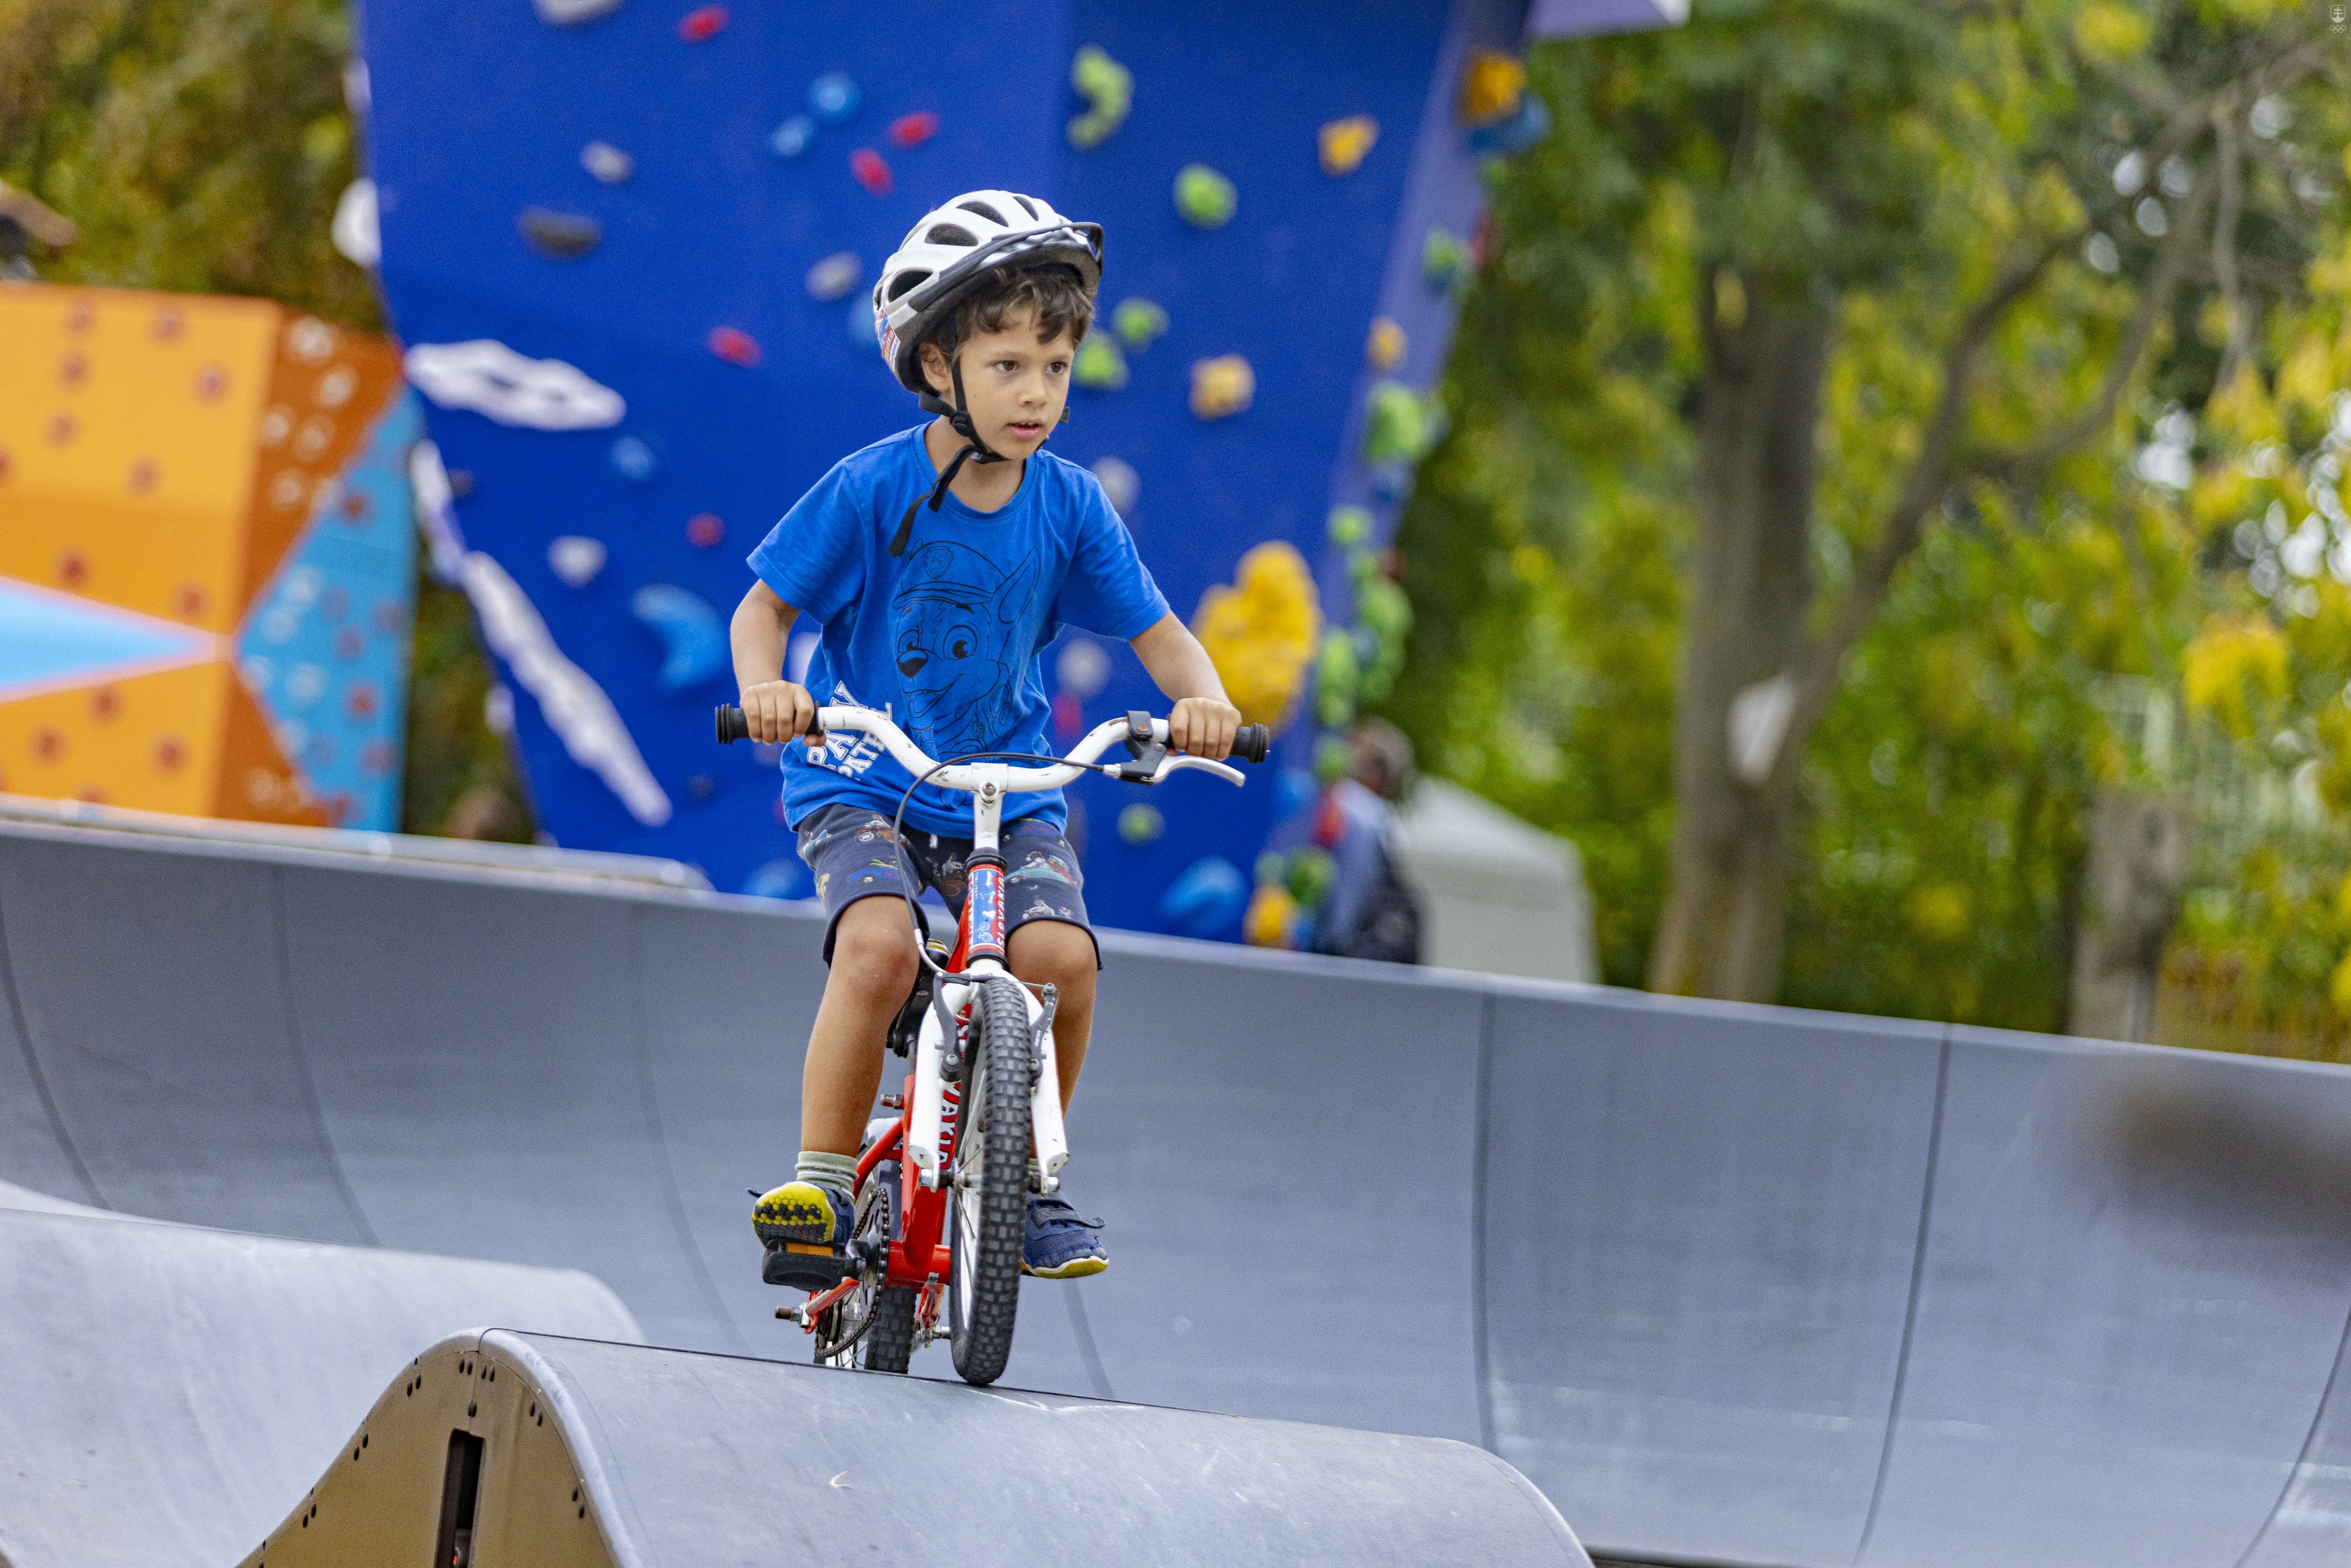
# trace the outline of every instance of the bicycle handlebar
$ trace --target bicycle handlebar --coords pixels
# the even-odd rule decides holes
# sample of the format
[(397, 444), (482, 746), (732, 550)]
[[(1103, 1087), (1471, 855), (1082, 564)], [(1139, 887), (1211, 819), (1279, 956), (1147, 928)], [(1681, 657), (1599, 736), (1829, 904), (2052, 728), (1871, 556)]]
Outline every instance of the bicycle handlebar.
[[(845, 707), (820, 707), (808, 730), (795, 739), (805, 745), (823, 742), (830, 727), (859, 729), (877, 737), (899, 760), (918, 775), (935, 766), (887, 717), (866, 709)], [(1074, 765), (1091, 763), (1102, 751), (1128, 735), (1128, 721), (1117, 718), (1100, 725), (1066, 755), (1071, 776), (1074, 777)], [(1264, 725), (1244, 725), (1236, 732), (1230, 755), (1233, 761), (1263, 762), (1270, 752), (1270, 730)], [(740, 707), (721, 704), (714, 713), (716, 739), (723, 745), (749, 738), (747, 721)], [(1027, 788), (1050, 788), (1061, 779), (1049, 783), (1025, 776), (1062, 772), (1060, 768), (1012, 769)], [(1164, 745), (1168, 734), (1165, 719), (1152, 719), (1154, 739)], [(1205, 764), (1207, 759), (1183, 758)]]

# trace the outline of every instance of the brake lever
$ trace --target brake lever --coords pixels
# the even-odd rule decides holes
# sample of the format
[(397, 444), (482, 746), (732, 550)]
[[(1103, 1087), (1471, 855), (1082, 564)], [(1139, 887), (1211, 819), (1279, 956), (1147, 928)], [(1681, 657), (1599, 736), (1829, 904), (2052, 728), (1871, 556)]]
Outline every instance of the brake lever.
[(1154, 738), (1152, 717), (1146, 711), (1134, 710), (1127, 714), (1128, 733), (1123, 743), (1132, 759), (1111, 769), (1112, 776), (1124, 781), (1142, 784), (1156, 783), (1168, 755), (1165, 743)]
[(1188, 768), (1208, 771), (1237, 786), (1246, 786), (1246, 777), (1238, 770), (1221, 762), (1184, 755), (1165, 757), (1153, 776), (1143, 781), (1156, 784), (1175, 771)]

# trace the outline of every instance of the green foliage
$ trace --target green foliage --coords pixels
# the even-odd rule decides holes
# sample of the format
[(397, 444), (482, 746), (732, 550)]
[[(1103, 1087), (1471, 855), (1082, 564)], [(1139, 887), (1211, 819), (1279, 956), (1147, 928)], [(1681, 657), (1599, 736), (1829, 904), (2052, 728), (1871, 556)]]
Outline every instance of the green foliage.
[[(1671, 723), (1705, 320), (1733, 319), (1755, 289), (1835, 303), (1837, 329), (1819, 434), (1813, 563), (1823, 622), (1854, 585), (1928, 432), (1965, 304), (2039, 247), (2053, 256), (1986, 345), (1957, 446), (1966, 479), (1844, 666), (1834, 703), (1805, 752), (1783, 996), (1807, 1005), (2040, 1028), (2063, 1026), (2085, 807), (2097, 787), (2128, 781), (2213, 798), (2214, 721), (2183, 717), (2182, 660), (2213, 616), (2244, 615), (2254, 561), (2230, 544), (2278, 496), (2290, 530), (2321, 504), (2309, 482), (2332, 391), (2351, 378), (2351, 331), (2313, 312), (2346, 235), (2340, 59), (2283, 94), (2241, 166), (2241, 313), (2250, 391), (2215, 400), (2237, 429), (2268, 430), (2273, 388), (2302, 387), (2298, 435), (2220, 443), (2196, 425), (2204, 476), (2188, 498), (2137, 476), (2139, 449), (2175, 403), (2193, 425), (2221, 362), (2230, 308), (2208, 255), (2214, 199), (2149, 166), (2128, 193), (2116, 162), (2161, 140), (2179, 105), (2294, 48), (2314, 17), (2224, 4), (2062, 5), (2009, 10), (1703, 1), (1688, 26), (1658, 34), (1545, 46), (1529, 62), (1558, 128), (1551, 141), (1493, 172), (1498, 244), (1468, 294), (1445, 392), (1452, 426), (1424, 468), (1399, 538), (1417, 619), (1389, 715), (1434, 767), (1579, 843), (1595, 899), (1604, 977), (1641, 983), (1671, 846)], [(2231, 849), (2201, 851), (2182, 946), (2241, 975), (2279, 973), (2270, 1004), (2324, 991), (2351, 937), (2341, 866), (2263, 814), (2220, 804), (2199, 813), (2268, 823)], [(2232, 768), (2308, 791), (2324, 776), (2351, 808), (2351, 640), (2325, 682), (2304, 616), (2264, 600), (2255, 608), (2293, 643), (2299, 773), (2268, 759), (2277, 715), (2249, 726)], [(2204, 225), (2175, 305), (2155, 322), (2145, 370), (2101, 417), (2103, 387), (2159, 265), (2163, 220), (2185, 225), (2201, 202)], [(1997, 460), (2088, 411), (2079, 441), (2044, 463)], [(2190, 178), (2214, 167), (2210, 120), (2189, 119)], [(2324, 598), (2335, 589), (2283, 577), (2273, 558), (2265, 580)]]

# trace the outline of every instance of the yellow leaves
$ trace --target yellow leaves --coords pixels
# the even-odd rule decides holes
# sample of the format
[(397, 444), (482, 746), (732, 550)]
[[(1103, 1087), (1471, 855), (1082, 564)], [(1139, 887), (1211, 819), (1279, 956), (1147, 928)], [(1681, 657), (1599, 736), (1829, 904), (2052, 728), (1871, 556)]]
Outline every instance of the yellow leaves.
[(2211, 714), (2238, 739), (2249, 738), (2255, 731), (2255, 705), (2282, 699), (2288, 691), (2288, 646), (2284, 636), (2265, 619), (2214, 622), (2190, 642), (2182, 655), (2183, 687), (2189, 708)]
[(2189, 494), (2190, 514), (2198, 524), (2207, 528), (2241, 517), (2248, 509), (2252, 482), (2241, 466), (2232, 464), (2207, 467), (2196, 479)]
[(2111, 0), (2095, 0), (2078, 14), (2074, 26), (2075, 40), (2087, 54), (2112, 60), (2139, 56), (2147, 45), (2150, 30), (2143, 12)]
[(2247, 444), (2283, 438), (2277, 409), (2269, 397), (2259, 372), (2248, 361), (2240, 363), (2228, 384), (2214, 391), (2205, 408), (2206, 423), (2212, 432)]
[(2036, 231), (2052, 234), (2074, 229), (2083, 223), (2085, 214), (2077, 193), (2060, 170), (2053, 164), (2044, 164), (2033, 172), (2024, 196), (2025, 216)]
[(1956, 941), (1967, 933), (1973, 912), (1971, 893), (1965, 885), (1954, 883), (1935, 883), (1918, 888), (1908, 900), (1907, 914), (1911, 925), (1925, 936), (1946, 943)]
[(1537, 545), (1527, 543), (1519, 545), (1511, 553), (1510, 562), (1513, 574), (1521, 581), (1531, 587), (1539, 587), (1550, 579), (1552, 565), (1549, 555)]
[(2277, 379), (2276, 402), (2289, 411), (2315, 413), (2326, 407), (2335, 388), (2335, 355), (2324, 339), (2311, 338), (2301, 343), (2280, 369)]

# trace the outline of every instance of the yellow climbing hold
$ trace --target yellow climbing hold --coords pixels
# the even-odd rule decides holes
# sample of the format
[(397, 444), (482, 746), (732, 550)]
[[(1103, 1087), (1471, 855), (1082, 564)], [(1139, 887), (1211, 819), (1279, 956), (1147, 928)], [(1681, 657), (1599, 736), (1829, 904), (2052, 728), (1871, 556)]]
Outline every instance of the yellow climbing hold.
[(1393, 319), (1382, 317), (1374, 319), (1367, 339), (1365, 353), (1366, 361), (1373, 369), (1383, 371), (1391, 371), (1404, 360), (1406, 348), (1405, 333)]
[(1468, 125), (1479, 126), (1493, 122), (1517, 111), (1526, 83), (1526, 68), (1517, 57), (1497, 51), (1482, 50), (1474, 52), (1463, 67), (1457, 111), (1459, 119)]
[(1318, 141), (1321, 168), (1325, 174), (1334, 178), (1350, 175), (1358, 169), (1379, 138), (1379, 125), (1374, 117), (1358, 114), (1329, 122), (1320, 128)]
[(1244, 918), (1244, 936), (1249, 944), (1268, 947), (1286, 948), (1293, 946), (1299, 906), (1286, 889), (1276, 885), (1261, 885), (1255, 889)]
[(1319, 643), (1322, 619), (1318, 593), (1309, 564), (1296, 549), (1284, 540), (1270, 540), (1253, 547), (1238, 561), (1233, 585), (1213, 585), (1203, 595), (1191, 626), (1217, 666), (1231, 701), (1240, 709), (1245, 721), (1281, 728), (1304, 685)]
[(1201, 420), (1222, 419), (1248, 409), (1253, 401), (1255, 388), (1254, 372), (1247, 358), (1235, 353), (1196, 361), (1192, 368), (1190, 409)]

